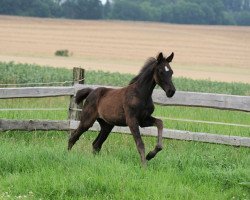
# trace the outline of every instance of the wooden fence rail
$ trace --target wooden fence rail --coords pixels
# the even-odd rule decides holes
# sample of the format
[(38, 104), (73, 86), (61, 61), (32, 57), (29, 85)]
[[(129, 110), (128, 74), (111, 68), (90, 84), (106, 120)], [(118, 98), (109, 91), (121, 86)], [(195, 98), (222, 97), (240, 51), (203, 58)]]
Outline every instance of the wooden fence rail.
[[(153, 93), (153, 100), (156, 104), (165, 105), (191, 106), (200, 107), (216, 108), (219, 109), (236, 110), (250, 112), (250, 96), (246, 96), (228, 95), (222, 94), (202, 93), (177, 91), (175, 95), (171, 98), (167, 98), (163, 90), (155, 89)], [(0, 99), (13, 98), (37, 98), (44, 97), (67, 96), (73, 96), (77, 90), (88, 87), (94, 88), (101, 87), (110, 87), (112, 86), (94, 85), (87, 85), (75, 84), (74, 86), (66, 87), (34, 87), (12, 88), (0, 88)], [(112, 87), (115, 88), (120, 88), (118, 87)]]
[[(67, 96), (71, 96), (69, 108), (69, 116), (68, 120), (61, 121), (51, 120), (14, 120), (0, 119), (0, 131), (15, 130), (25, 130), (29, 131), (36, 130), (71, 130), (77, 128), (78, 113), (79, 107), (74, 102), (74, 97), (77, 91), (80, 89), (88, 87), (94, 88), (101, 87), (109, 87), (111, 86), (89, 85), (83, 85), (84, 75), (84, 70), (79, 68), (74, 68), (73, 72), (74, 76), (73, 81), (75, 86), (65, 87), (34, 87), (12, 88), (0, 88), (0, 99), (19, 98), (39, 98), (44, 97)], [(153, 95), (153, 99), (155, 103), (162, 105), (194, 106), (203, 107), (232, 110), (236, 110), (250, 112), (250, 96), (225, 95), (223, 94), (198, 93), (194, 92), (176, 92), (173, 98), (167, 98), (163, 90), (154, 90)], [(195, 133), (187, 131), (171, 130), (164, 129), (163, 137), (173, 139), (190, 140), (206, 142), (250, 147), (250, 138), (244, 137), (211, 134), (207, 133)], [(145, 128), (140, 130), (143, 135), (155, 136), (157, 131), (153, 128)], [(125, 127), (115, 127), (113, 132), (130, 133), (129, 129)], [(95, 123), (91, 130), (99, 130), (98, 125)]]
[(32, 87), (12, 88), (0, 88), (0, 99), (20, 98), (34, 98), (47, 97), (66, 96), (74, 95), (75, 91), (75, 87), (73, 86), (69, 86), (67, 87)]
[[(46, 130), (56, 130), (67, 131), (76, 129), (80, 121), (58, 120), (16, 120), (0, 119), (0, 131), (19, 130), (27, 131)], [(241, 146), (250, 147), (250, 138), (248, 137), (231, 136), (225, 135), (212, 134), (196, 132), (184, 131), (179, 130), (163, 129), (163, 138), (176, 139), (180, 140), (195, 141), (211, 143), (223, 144), (237, 146)], [(156, 128), (152, 127), (145, 128), (140, 128), (141, 134), (145, 136), (157, 136), (157, 132)], [(130, 131), (128, 127), (115, 127), (111, 132), (120, 133), (125, 133), (130, 134)], [(95, 123), (89, 130), (96, 131), (100, 130), (99, 123)]]

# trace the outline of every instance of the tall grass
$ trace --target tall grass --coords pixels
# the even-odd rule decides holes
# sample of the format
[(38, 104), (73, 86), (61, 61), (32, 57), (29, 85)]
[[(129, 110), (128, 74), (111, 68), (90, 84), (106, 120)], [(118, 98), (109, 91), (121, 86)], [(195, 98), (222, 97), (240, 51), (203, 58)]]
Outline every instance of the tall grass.
[[(0, 62), (0, 84), (15, 84), (36, 83), (57, 82), (72, 81), (72, 70), (63, 68), (55, 68), (46, 66), (42, 66), (31, 64), (16, 64), (13, 62), (6, 63), (4, 62)], [(215, 93), (229, 94), (236, 95), (250, 95), (250, 84), (242, 83), (234, 83), (218, 82), (207, 80), (194, 80), (187, 78), (183, 78), (176, 77), (174, 80), (177, 90), (184, 91), (206, 92)], [(106, 85), (123, 86), (127, 85), (134, 75), (128, 74), (113, 73), (107, 72), (86, 70), (85, 79), (86, 84), (95, 84)], [(67, 82), (63, 85), (70, 85), (72, 84)]]
[[(249, 149), (184, 141), (164, 140), (164, 150), (158, 154), (156, 158), (149, 162), (146, 169), (140, 169), (139, 157), (132, 137), (127, 135), (112, 134), (105, 143), (100, 155), (93, 156), (91, 152), (91, 143), (97, 135), (93, 132), (88, 132), (79, 141), (71, 152), (66, 152), (67, 133), (54, 132), (19, 132), (1, 133), (0, 138), (0, 199), (25, 199), (138, 199), (235, 199), (249, 199), (250, 195), (248, 183), (250, 179), (249, 173), (250, 153)], [(153, 148), (156, 142), (154, 138), (146, 137), (144, 140), (148, 151)]]

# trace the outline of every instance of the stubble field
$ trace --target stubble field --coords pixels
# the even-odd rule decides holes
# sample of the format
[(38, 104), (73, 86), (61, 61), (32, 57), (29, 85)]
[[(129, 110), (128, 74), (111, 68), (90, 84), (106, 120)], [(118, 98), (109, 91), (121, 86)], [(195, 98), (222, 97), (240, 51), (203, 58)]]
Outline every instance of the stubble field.
[[(174, 51), (176, 56), (172, 65), (177, 77), (182, 76), (197, 79), (207, 79), (230, 82), (250, 82), (250, 27), (216, 26), (205, 26), (175, 25), (155, 23), (137, 22), (105, 21), (92, 21), (76, 20), (54, 19), (45, 19), (3, 16), (0, 16), (0, 61), (14, 61), (24, 63), (37, 63), (37, 64), (71, 68), (77, 66), (81, 66), (88, 69), (98, 69), (106, 71), (113, 71), (131, 73), (136, 74), (147, 58), (155, 55), (162, 50), (166, 55)], [(61, 49), (68, 49), (73, 55), (67, 58), (63, 58), (54, 56), (55, 51)]]

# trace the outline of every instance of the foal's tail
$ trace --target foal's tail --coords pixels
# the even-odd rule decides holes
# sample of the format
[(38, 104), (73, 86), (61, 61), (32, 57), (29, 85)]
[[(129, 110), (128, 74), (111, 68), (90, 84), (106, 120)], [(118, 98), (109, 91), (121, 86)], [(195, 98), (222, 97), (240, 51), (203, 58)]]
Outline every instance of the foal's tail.
[(78, 104), (84, 100), (86, 97), (87, 99), (87, 96), (94, 90), (90, 88), (85, 88), (81, 90), (79, 90), (77, 91), (75, 99), (75, 102)]

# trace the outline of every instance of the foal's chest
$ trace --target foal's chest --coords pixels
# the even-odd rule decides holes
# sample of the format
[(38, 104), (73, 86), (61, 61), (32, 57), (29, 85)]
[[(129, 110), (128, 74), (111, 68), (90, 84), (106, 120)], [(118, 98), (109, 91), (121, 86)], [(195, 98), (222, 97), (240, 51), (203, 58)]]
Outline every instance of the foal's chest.
[(152, 102), (148, 102), (146, 103), (140, 107), (139, 116), (145, 118), (143, 117), (150, 116), (154, 111), (154, 106)]

